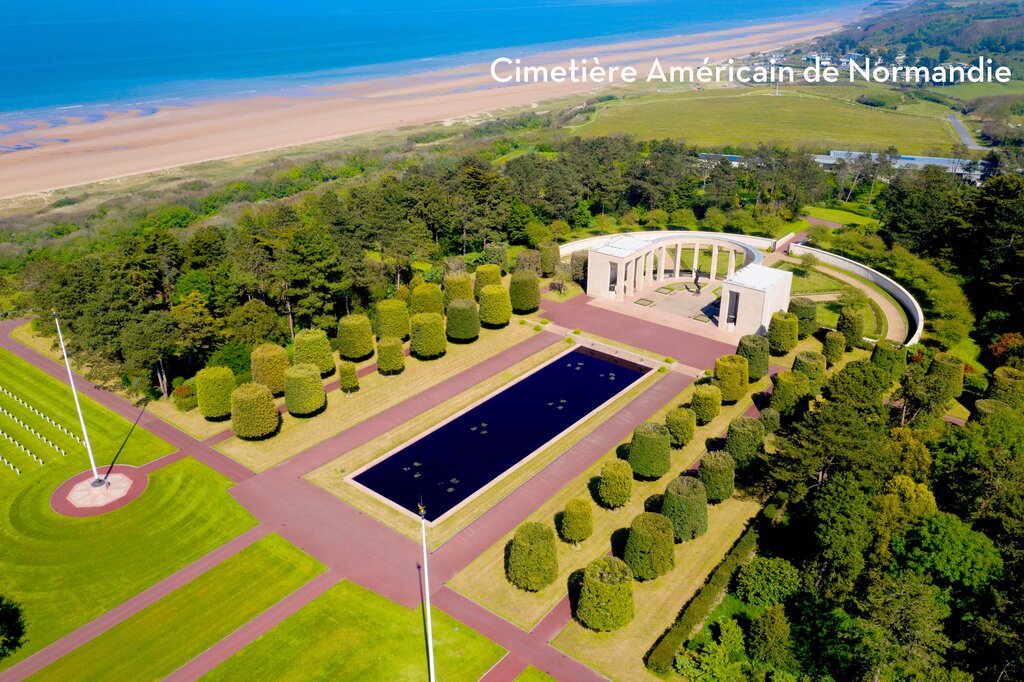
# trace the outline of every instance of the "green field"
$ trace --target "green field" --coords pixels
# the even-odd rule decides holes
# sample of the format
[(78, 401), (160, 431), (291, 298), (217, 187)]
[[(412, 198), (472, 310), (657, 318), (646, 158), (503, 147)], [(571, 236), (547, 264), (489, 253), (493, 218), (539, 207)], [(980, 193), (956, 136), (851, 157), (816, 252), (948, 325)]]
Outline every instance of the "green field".
[(994, 83), (964, 83), (948, 86), (929, 88), (939, 94), (964, 100), (987, 96), (1018, 95), (1024, 94), (1024, 80), (1013, 80), (1006, 84)]
[[(425, 679), (427, 668), (422, 608), (410, 610), (349, 582), (341, 582), (215, 669), (204, 680), (308, 680), (312, 679), (414, 681)], [(476, 681), (503, 656), (503, 649), (441, 612), (433, 609), (432, 618), (437, 678), (446, 681)]]
[(41, 680), (102, 679), (157, 679), (168, 675), (283, 598), (323, 570), (322, 565), (278, 536), (269, 535), (184, 586), (74, 651), (31, 678)]
[(814, 207), (804, 207), (803, 213), (809, 216), (837, 223), (844, 226), (850, 224), (859, 225), (877, 225), (877, 220), (848, 211), (837, 209)]
[(554, 678), (548, 675), (542, 671), (532, 666), (528, 666), (515, 678), (515, 682), (554, 682)]
[(612, 102), (598, 111), (590, 122), (578, 128), (580, 135), (591, 137), (627, 132), (645, 138), (676, 138), (703, 147), (754, 145), (761, 142), (822, 152), (833, 149), (880, 150), (892, 145), (905, 154), (946, 153), (957, 138), (947, 122), (935, 115), (911, 115), (808, 94), (793, 90), (776, 98), (766, 89), (737, 89), (646, 96)]

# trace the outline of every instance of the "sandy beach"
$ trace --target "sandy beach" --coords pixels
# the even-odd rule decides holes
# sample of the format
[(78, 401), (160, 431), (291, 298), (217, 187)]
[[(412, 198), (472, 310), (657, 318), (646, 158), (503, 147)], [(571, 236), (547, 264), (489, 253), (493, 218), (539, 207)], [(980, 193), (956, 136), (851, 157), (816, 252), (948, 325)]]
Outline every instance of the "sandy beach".
[[(36, 129), (6, 136), (5, 141), (16, 145), (20, 140), (57, 138), (34, 147), (0, 155), (0, 198), (47, 192), (61, 188), (201, 162), (313, 143), (356, 134), (465, 118), (503, 109), (535, 105), (556, 98), (609, 87), (590, 83), (563, 83), (497, 84), (491, 79), (488, 62), (434, 72), (342, 84), (315, 89), (303, 96), (213, 100), (185, 106), (167, 106), (148, 116), (121, 112), (98, 122), (73, 121), (56, 129)], [(648, 63), (656, 57), (666, 63), (698, 65), (706, 56), (713, 62), (805, 41), (837, 29), (850, 17), (829, 20), (781, 22), (712, 32), (543, 53), (530, 58), (530, 65), (562, 65), (571, 57), (599, 57), (605, 66)]]

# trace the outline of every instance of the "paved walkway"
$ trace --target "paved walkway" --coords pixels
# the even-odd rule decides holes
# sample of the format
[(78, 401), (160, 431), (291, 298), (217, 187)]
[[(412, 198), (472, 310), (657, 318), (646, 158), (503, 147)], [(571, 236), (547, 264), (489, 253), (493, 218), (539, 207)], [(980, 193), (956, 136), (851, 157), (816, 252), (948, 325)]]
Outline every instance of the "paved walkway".
[(985, 151), (989, 149), (976, 141), (959, 118), (955, 114), (949, 113), (948, 118), (960, 140), (969, 150), (976, 151)]

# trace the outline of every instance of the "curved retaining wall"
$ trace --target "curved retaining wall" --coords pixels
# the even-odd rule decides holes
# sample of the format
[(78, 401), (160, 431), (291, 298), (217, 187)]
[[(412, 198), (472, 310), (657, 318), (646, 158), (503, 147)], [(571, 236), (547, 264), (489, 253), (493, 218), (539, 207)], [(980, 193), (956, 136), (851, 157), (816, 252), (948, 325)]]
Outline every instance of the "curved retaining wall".
[(577, 251), (595, 249), (619, 237), (627, 236), (656, 244), (661, 241), (673, 241), (688, 237), (694, 242), (709, 242), (716, 241), (740, 247), (748, 254), (745, 263), (762, 261), (761, 250), (769, 251), (774, 248), (775, 240), (745, 235), (728, 233), (679, 230), (671, 231), (643, 231), (618, 233), (587, 238), (561, 245), (559, 254), (563, 258)]
[(848, 258), (830, 252), (799, 244), (790, 244), (788, 253), (793, 256), (800, 256), (806, 254), (813, 254), (821, 263), (832, 266), (863, 278), (877, 285), (891, 295), (906, 311), (910, 325), (910, 334), (905, 344), (912, 345), (920, 342), (924, 327), (924, 316), (922, 308), (913, 296), (901, 285), (887, 276), (875, 270)]

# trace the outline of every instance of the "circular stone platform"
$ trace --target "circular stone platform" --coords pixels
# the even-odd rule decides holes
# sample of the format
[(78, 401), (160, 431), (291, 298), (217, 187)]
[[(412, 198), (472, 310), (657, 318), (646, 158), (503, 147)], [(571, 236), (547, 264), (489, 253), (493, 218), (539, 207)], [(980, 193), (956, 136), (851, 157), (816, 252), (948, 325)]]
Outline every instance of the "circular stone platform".
[(98, 515), (121, 508), (140, 496), (147, 486), (148, 478), (144, 472), (135, 467), (124, 465), (99, 467), (100, 476), (106, 483), (101, 486), (93, 486), (94, 477), (91, 470), (80, 473), (60, 485), (51, 496), (50, 502), (53, 510), (62, 515), (73, 517), (84, 517)]

